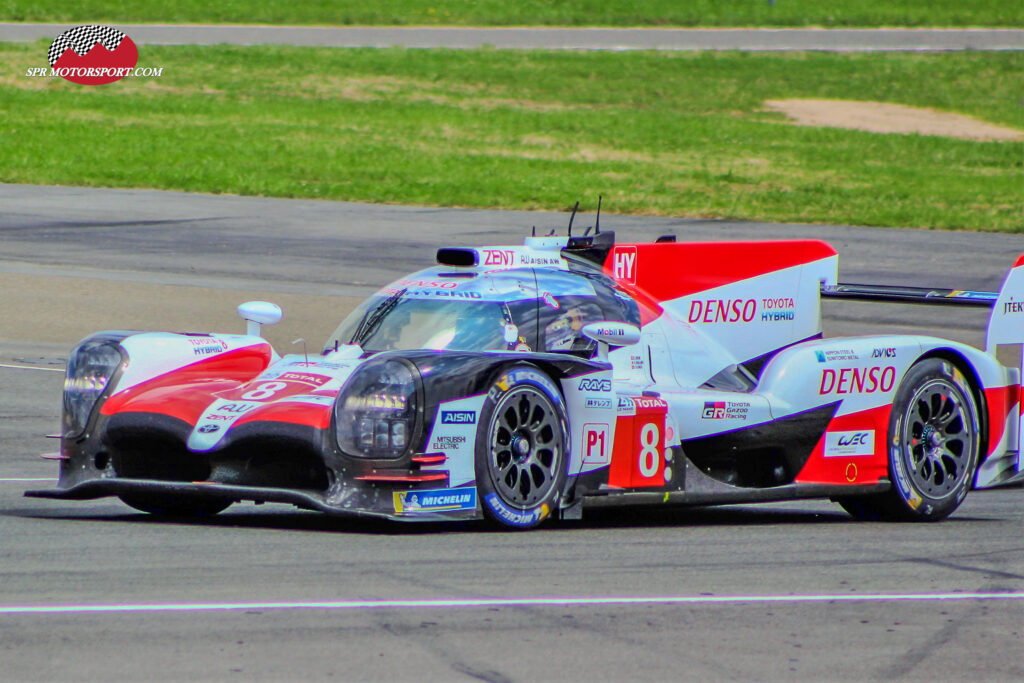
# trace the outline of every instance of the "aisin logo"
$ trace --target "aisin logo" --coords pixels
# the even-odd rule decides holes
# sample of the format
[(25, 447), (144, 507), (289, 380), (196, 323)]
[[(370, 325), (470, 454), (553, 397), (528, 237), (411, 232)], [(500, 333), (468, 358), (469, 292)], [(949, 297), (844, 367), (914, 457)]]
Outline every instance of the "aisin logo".
[(112, 83), (128, 75), (138, 62), (138, 50), (132, 39), (119, 30), (111, 27), (95, 25), (85, 25), (72, 28), (59, 35), (49, 47), (48, 59), (51, 66), (62, 77), (71, 82), (86, 85), (98, 85)]

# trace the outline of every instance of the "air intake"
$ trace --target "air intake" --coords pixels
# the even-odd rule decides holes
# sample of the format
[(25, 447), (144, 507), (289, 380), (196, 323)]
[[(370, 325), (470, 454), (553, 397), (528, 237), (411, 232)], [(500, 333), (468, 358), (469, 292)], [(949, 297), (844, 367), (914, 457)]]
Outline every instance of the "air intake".
[(462, 267), (469, 267), (478, 265), (478, 254), (475, 249), (463, 248), (442, 248), (437, 251), (436, 261), (442, 265)]

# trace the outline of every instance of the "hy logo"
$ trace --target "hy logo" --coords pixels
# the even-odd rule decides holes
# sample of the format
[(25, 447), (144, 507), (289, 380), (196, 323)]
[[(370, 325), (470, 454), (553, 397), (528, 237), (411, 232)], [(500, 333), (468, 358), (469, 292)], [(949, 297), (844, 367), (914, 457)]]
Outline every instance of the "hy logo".
[(72, 28), (59, 35), (50, 46), (48, 53), (49, 64), (66, 80), (83, 85), (98, 85), (111, 83), (121, 79), (138, 63), (138, 50), (132, 39), (119, 30), (111, 27), (95, 25), (85, 25)]
[(636, 284), (636, 265), (637, 251), (635, 246), (622, 246), (616, 248), (613, 254), (613, 275), (616, 280), (630, 284)]

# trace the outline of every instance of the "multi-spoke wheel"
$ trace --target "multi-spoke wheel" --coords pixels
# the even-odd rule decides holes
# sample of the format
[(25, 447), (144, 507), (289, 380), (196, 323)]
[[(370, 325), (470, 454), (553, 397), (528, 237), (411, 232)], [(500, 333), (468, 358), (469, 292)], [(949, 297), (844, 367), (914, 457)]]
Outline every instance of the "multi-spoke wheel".
[(971, 487), (978, 462), (980, 447), (980, 431), (977, 405), (971, 388), (961, 372), (951, 362), (933, 358), (918, 362), (908, 372), (894, 398), (889, 431), (889, 471), (893, 486), (890, 491), (873, 497), (844, 499), (839, 502), (854, 515), (863, 518), (889, 518), (905, 520), (931, 521), (945, 518), (958, 507)]
[(563, 400), (556, 386), (545, 374), (530, 366), (520, 366), (506, 370), (496, 381), (486, 399), (478, 434), (477, 473), (478, 485), (481, 489), (483, 508), (488, 517), (506, 526), (518, 528), (534, 527), (550, 515), (557, 505), (566, 480), (566, 413)]

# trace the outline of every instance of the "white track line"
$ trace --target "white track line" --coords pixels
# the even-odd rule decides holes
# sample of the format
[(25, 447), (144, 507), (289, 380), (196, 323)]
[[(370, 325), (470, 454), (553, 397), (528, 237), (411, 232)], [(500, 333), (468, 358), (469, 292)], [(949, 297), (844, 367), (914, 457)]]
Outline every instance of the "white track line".
[(22, 365), (4, 364), (0, 363), (0, 367), (5, 368), (20, 369), (33, 370), (57, 372), (65, 373), (65, 369), (61, 368), (53, 368), (33, 366)]
[(352, 610), (361, 611), (385, 609), (456, 609), (492, 607), (596, 606), (619, 605), (690, 605), (786, 603), (885, 602), (910, 602), (1024, 600), (1024, 592), (1012, 593), (969, 593), (796, 595), (621, 597), (578, 597), (408, 600), (296, 602), (201, 603), (113, 604), (75, 605), (0, 605), (0, 614), (62, 614), (238, 611), (264, 610), (269, 611), (298, 610)]
[(57, 478), (52, 477), (32, 478), (26, 478), (9, 477), (5, 478), (0, 478), (0, 483), (13, 482), (40, 482), (57, 481)]

